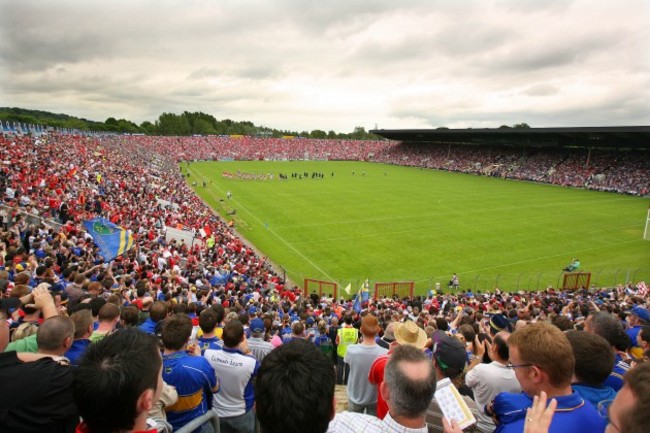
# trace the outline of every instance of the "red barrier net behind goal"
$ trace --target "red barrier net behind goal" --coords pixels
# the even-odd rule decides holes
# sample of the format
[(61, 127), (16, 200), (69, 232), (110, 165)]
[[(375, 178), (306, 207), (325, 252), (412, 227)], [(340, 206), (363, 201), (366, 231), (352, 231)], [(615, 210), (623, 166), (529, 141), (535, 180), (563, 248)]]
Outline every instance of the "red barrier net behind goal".
[(317, 293), (319, 297), (324, 297), (322, 296), (337, 298), (337, 283), (329, 281), (320, 280), (312, 279), (304, 279), (303, 294), (307, 297), (313, 293)]
[(406, 297), (413, 298), (414, 288), (414, 282), (410, 281), (411, 282), (381, 282), (375, 283), (374, 298), (376, 300), (382, 297), (387, 298), (393, 298), (394, 295), (397, 295), (400, 299)]
[(562, 289), (567, 290), (565, 289), (576, 290), (582, 288), (588, 289), (590, 281), (591, 273), (565, 273), (564, 276)]

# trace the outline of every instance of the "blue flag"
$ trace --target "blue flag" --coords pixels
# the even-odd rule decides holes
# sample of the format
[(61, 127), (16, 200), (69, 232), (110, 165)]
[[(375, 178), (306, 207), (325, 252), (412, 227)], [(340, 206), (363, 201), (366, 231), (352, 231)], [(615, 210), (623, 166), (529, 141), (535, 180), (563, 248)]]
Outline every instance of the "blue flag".
[(368, 302), (369, 298), (369, 281), (367, 278), (363, 284), (361, 291), (361, 302)]
[(361, 311), (361, 290), (359, 290), (359, 291), (355, 296), (353, 305), (353, 309), (356, 313), (360, 313)]
[(114, 224), (107, 219), (99, 217), (84, 222), (83, 224), (86, 229), (99, 249), (102, 256), (106, 262), (108, 262), (125, 253), (134, 246), (133, 239), (131, 232)]

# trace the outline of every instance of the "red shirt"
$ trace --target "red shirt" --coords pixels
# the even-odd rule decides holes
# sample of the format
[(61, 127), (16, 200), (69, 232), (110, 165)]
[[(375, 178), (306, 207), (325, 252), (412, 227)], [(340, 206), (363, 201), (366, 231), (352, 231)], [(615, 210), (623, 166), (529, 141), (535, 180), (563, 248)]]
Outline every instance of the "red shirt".
[(388, 354), (377, 357), (371, 366), (368, 377), (369, 382), (377, 386), (378, 393), (377, 410), (377, 417), (383, 420), (388, 412), (388, 408), (386, 402), (383, 397), (380, 386), (384, 379), (385, 368), (391, 353), (390, 351)]

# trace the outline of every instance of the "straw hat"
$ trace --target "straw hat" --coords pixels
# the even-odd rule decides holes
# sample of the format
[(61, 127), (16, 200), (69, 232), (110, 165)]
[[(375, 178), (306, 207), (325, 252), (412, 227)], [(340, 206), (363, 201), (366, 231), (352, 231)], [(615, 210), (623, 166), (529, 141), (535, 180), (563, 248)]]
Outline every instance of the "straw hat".
[(423, 349), (428, 338), (424, 330), (418, 327), (416, 323), (412, 321), (406, 321), (408, 322), (394, 324), (394, 330), (395, 340), (401, 345), (408, 345), (413, 346), (419, 349)]

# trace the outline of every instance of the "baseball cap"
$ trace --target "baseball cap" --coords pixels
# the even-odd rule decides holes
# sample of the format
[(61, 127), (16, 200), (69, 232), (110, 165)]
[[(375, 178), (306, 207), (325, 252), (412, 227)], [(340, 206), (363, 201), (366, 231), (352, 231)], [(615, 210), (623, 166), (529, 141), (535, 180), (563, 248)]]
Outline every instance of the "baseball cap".
[(254, 318), (250, 323), (250, 328), (251, 332), (256, 333), (263, 333), (265, 330), (265, 328), (263, 320), (259, 318)]
[(642, 307), (638, 306), (636, 306), (632, 308), (631, 313), (632, 314), (647, 322), (650, 322), (650, 312), (646, 309)]
[(310, 316), (306, 320), (306, 325), (311, 326), (314, 324), (314, 318)]
[(467, 356), (464, 345), (456, 338), (448, 336), (444, 336), (435, 344), (433, 352), (433, 356), (439, 366), (447, 378), (448, 377), (452, 378), (461, 374), (465, 367), (467, 359)]
[(410, 345), (423, 350), (427, 340), (427, 336), (423, 329), (418, 327), (416, 323), (412, 321), (408, 321), (404, 323), (394, 323), (394, 330), (395, 340), (401, 345)]

